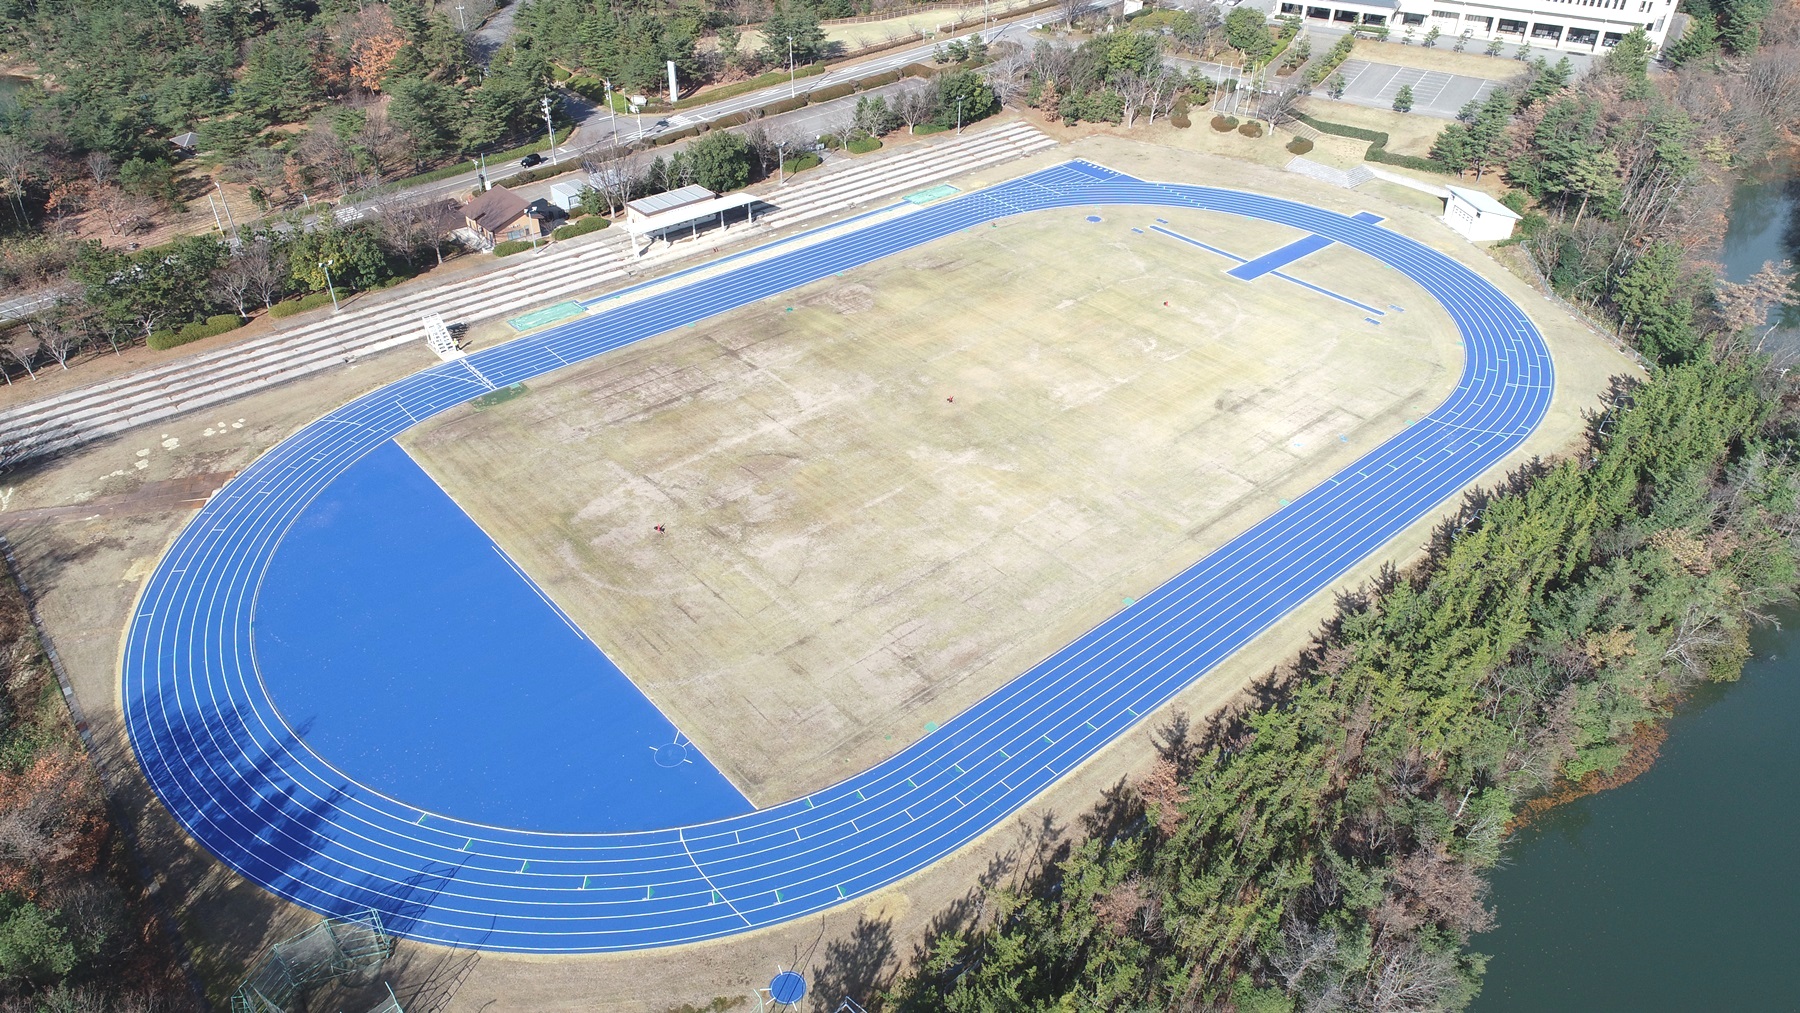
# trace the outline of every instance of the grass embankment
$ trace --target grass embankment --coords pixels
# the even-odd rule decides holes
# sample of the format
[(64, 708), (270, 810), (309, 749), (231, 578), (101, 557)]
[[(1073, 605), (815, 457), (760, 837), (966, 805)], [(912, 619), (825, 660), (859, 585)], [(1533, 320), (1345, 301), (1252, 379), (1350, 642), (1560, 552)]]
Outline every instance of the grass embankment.
[(954, 927), (932, 942), (926, 965), (896, 987), (890, 1009), (1052, 1008), (1074, 995), (1095, 1009), (1228, 1005), (1258, 1011), (1340, 1008), (1462, 1009), (1478, 990), (1485, 960), (1466, 949), (1469, 934), (1492, 925), (1483, 873), (1499, 859), (1507, 827), (1534, 797), (1633, 770), (1632, 750), (1685, 685), (1736, 678), (1748, 654), (1749, 626), (1794, 588), (1799, 384), (1749, 356), (1666, 367), (1642, 385), (1622, 381), (1583, 446), (1565, 460), (1528, 469), (1475, 497), (1437, 535), (1424, 562), (1347, 598), (1310, 650), (1268, 681), (1257, 703), (1193, 736), (1175, 728), (1156, 769), (1083, 820), (1093, 834), (1032, 878), (988, 897), (992, 922)]

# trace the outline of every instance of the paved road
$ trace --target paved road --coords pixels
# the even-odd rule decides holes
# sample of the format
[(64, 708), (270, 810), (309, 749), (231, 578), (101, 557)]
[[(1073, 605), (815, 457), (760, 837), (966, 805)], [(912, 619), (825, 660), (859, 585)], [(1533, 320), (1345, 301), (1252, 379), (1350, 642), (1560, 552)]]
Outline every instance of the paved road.
[[(389, 929), (411, 938), (478, 949), (558, 953), (637, 949), (732, 935), (821, 911), (894, 883), (968, 845), (1158, 709), (1238, 649), (1449, 499), (1520, 445), (1544, 417), (1554, 389), (1553, 365), (1541, 335), (1518, 307), (1462, 263), (1378, 225), (1285, 200), (1216, 188), (1143, 182), (1088, 163), (1074, 161), (738, 267), (412, 375), (337, 409), (278, 445), (218, 493), (182, 533), (147, 582), (123, 649), (123, 702), (134, 753), (161, 799), (197, 841), (249, 879), (294, 902), (335, 916), (374, 906)], [(1301, 229), (1361, 251), (1405, 273), (1445, 308), (1465, 344), (1465, 367), (1456, 388), (1437, 409), (1263, 521), (889, 760), (810, 796), (703, 825), (671, 826), (647, 810), (639, 832), (585, 833), (573, 813), (565, 834), (487, 826), (392, 799), (333, 770), (284, 719), (255, 670), (257, 652), (283, 648), (252, 636), (256, 589), (290, 528), (320, 491), (410, 426), (500, 385), (516, 383), (968, 228), (1025, 211), (1110, 206), (1104, 227), (1067, 214), (1072, 228), (1112, 228), (1123, 242), (1180, 243), (1185, 237), (1152, 233), (1156, 206), (1202, 208)], [(443, 693), (439, 672), (382, 671), (378, 678)], [(420, 588), (418, 601), (442, 600), (440, 589)]]

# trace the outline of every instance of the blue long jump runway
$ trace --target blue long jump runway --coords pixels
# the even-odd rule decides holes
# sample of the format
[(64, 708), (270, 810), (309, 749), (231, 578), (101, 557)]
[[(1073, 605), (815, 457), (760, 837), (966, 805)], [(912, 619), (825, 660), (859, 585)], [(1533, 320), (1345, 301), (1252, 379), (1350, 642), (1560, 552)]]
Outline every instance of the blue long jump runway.
[(496, 384), (508, 385), (998, 218), (1047, 209), (1101, 205), (1183, 207), (1239, 214), (1325, 236), (1400, 270), (1441, 302), (1461, 332), (1466, 361), (1455, 391), (1430, 414), (892, 758), (823, 791), (765, 809), (696, 824), (617, 832), (553, 832), (487, 824), (466, 813), (434, 814), (375, 790), (322, 761), (287, 723), (258, 674), (255, 594), (286, 534), (336, 479), (408, 427), (486, 391), (463, 363), (437, 365), (355, 400), (282, 442), (217, 494), (182, 533), (146, 584), (128, 634), (121, 677), (129, 734), (149, 781), (184, 828), (238, 872), (285, 898), (327, 914), (374, 906), (396, 932), (421, 940), (495, 950), (564, 953), (644, 948), (724, 936), (824, 909), (912, 874), (971, 842), (1515, 449), (1544, 417), (1554, 388), (1553, 364), (1541, 336), (1520, 309), (1460, 262), (1375, 225), (1287, 200), (1214, 188), (1144, 182), (1086, 162), (1071, 162), (729, 271), (475, 354), (471, 363)]

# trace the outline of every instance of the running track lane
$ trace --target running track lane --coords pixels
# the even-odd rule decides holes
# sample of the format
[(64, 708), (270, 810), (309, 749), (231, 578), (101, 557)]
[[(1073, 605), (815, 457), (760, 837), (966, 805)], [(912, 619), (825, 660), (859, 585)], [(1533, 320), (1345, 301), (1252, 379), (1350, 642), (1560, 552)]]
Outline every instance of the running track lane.
[[(417, 940), (500, 951), (559, 953), (629, 950), (719, 937), (817, 912), (920, 871), (993, 827), (1305, 600), (1442, 503), (1519, 445), (1545, 415), (1555, 382), (1548, 348), (1521, 310), (1460, 262), (1377, 226), (1283, 199), (1206, 187), (1149, 183), (1077, 160), (743, 267), (417, 373), (351, 402), (282, 442), (219, 492), (178, 537), (146, 585), (129, 630), (121, 677), (129, 734), (146, 776), (182, 826), (232, 868), (280, 896), (327, 915), (374, 906), (394, 931)], [(1439, 300), (1459, 327), (1467, 357), (1457, 387), (1440, 406), (1393, 438), (887, 761), (815, 794), (717, 823), (617, 834), (554, 834), (484, 826), (421, 811), (350, 781), (305, 747), (264, 693), (255, 666), (254, 592), (285, 531), (315, 495), (363, 454), (416, 423), (484, 392), (470, 365), (499, 385), (511, 384), (966, 229), (1027, 211), (1099, 205), (1194, 208), (1235, 214), (1305, 230), (1366, 253), (1409, 276)]]

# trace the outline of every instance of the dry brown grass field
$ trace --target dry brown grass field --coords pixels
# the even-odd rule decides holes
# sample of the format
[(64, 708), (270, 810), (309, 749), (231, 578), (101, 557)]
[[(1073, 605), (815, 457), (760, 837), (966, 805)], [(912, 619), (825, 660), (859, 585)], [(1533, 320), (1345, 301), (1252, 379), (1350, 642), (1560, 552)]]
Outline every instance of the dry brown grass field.
[(1249, 257), (1296, 239), (1299, 232), (1209, 213), (1113, 208), (1042, 213), (973, 230), (535, 382), (527, 395), (481, 410), (462, 408), (405, 436), (406, 448), (757, 805), (815, 790), (891, 754), (1237, 533), (1226, 514), (1266, 513), (1388, 437), (1447, 393), (1462, 362), (1448, 318), (1411, 283), (1353, 251), (1331, 247), (1292, 267), (1290, 273), (1374, 306), (1404, 305), (1376, 327), (1362, 310), (1269, 275), (1249, 284), (1224, 276), (1229, 260), (1148, 229), (1161, 214), (1175, 231)]

